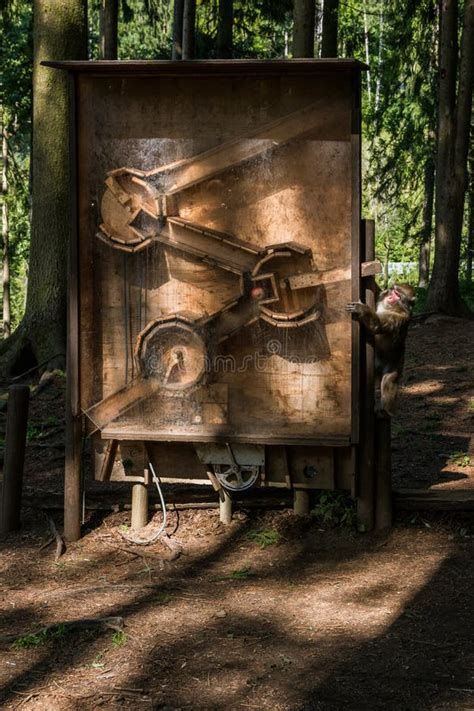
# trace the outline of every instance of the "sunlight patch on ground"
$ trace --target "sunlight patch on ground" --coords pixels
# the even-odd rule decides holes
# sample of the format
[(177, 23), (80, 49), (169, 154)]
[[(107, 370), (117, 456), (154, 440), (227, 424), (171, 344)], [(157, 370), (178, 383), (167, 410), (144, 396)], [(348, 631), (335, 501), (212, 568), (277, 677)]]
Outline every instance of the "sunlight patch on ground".
[(433, 393), (443, 389), (445, 387), (444, 383), (437, 380), (427, 380), (427, 381), (412, 383), (404, 384), (403, 390), (407, 393), (413, 393), (419, 397), (425, 395), (429, 395)]

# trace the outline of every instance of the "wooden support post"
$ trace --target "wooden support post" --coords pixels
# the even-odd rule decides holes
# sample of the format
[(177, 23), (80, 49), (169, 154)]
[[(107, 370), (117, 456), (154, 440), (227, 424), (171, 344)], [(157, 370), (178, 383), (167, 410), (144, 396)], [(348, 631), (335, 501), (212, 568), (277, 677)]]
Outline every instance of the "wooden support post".
[[(358, 467), (357, 498), (357, 511), (360, 528), (368, 532), (374, 527), (375, 513), (375, 469), (374, 465), (375, 451), (374, 441), (375, 435), (375, 421), (374, 408), (375, 404), (374, 389), (374, 339), (367, 333), (365, 329), (361, 329), (361, 363), (360, 408), (360, 437)], [(374, 220), (363, 220), (361, 227), (361, 260), (366, 261), (373, 261), (375, 256)], [(364, 278), (361, 294), (363, 301), (374, 309), (375, 303), (375, 285), (374, 276)]]
[(310, 496), (308, 491), (304, 489), (294, 489), (294, 504), (293, 508), (294, 514), (300, 516), (309, 515), (310, 511)]
[(131, 526), (132, 529), (140, 529), (147, 525), (148, 521), (148, 488), (142, 483), (135, 483), (132, 488), (132, 503)]
[(64, 500), (64, 538), (69, 541), (79, 540), (81, 533), (81, 481), (82, 459), (82, 419), (80, 403), (79, 370), (79, 293), (78, 270), (77, 198), (77, 170), (76, 139), (74, 127), (75, 105), (75, 79), (69, 77), (69, 120), (70, 190), (71, 197), (70, 216), (71, 232), (69, 242), (68, 265), (68, 309), (66, 371), (66, 416)]
[(391, 527), (393, 519), (392, 504), (391, 465), (391, 420), (389, 416), (380, 413), (375, 420), (375, 443), (376, 459), (375, 463), (376, 477), (376, 514), (375, 521), (377, 530)]
[(220, 520), (223, 524), (228, 525), (231, 523), (232, 517), (232, 499), (230, 495), (226, 489), (222, 487), (223, 496), (221, 497), (219, 502)]
[(30, 391), (28, 385), (14, 385), (9, 388), (5, 443), (5, 451), (2, 492), (0, 514), (0, 533), (6, 533), (20, 528), (20, 519), (23, 473), (27, 426), (29, 397)]

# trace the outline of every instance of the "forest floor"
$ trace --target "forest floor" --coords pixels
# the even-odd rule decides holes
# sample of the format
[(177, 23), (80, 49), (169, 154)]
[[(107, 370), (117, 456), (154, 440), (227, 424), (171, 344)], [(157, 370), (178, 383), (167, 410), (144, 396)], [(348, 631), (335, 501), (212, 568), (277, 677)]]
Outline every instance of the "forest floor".
[[(25, 478), (25, 508), (22, 529), (0, 539), (0, 707), (61, 711), (72, 709), (256, 709), (282, 711), (393, 709), (399, 711), (474, 709), (474, 654), (472, 635), (474, 624), (474, 529), (472, 516), (404, 514), (387, 533), (359, 534), (348, 528), (326, 528), (314, 517), (295, 518), (290, 511), (239, 510), (229, 528), (220, 524), (217, 509), (171, 512), (168, 530), (184, 549), (177, 559), (160, 541), (148, 548), (131, 546), (122, 538), (130, 513), (88, 513), (83, 537), (55, 561), (55, 544), (45, 547), (51, 535), (46, 515), (38, 508), (47, 497), (60, 496), (63, 460), (63, 377), (59, 376), (32, 399)], [(474, 418), (472, 387), (474, 323), (436, 320), (412, 327), (409, 336), (405, 382), (398, 417), (393, 421), (395, 484), (410, 488), (466, 486), (473, 481), (472, 426)], [(59, 511), (53, 515), (60, 530)]]

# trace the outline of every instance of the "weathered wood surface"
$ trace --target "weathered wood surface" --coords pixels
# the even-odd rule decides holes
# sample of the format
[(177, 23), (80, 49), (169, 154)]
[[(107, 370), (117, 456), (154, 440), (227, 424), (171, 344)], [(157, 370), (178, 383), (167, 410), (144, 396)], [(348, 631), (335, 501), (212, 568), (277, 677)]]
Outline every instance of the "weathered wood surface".
[[(116, 393), (130, 393), (129, 385), (138, 375), (134, 349), (139, 332), (157, 318), (183, 311), (191, 312), (198, 318), (211, 318), (242, 295), (241, 273), (248, 265), (242, 264), (235, 274), (221, 269), (205, 238), (201, 250), (212, 264), (199, 263), (195, 257), (156, 243), (135, 254), (122, 254), (95, 237), (100, 223), (100, 202), (108, 172), (126, 164), (149, 172), (156, 166), (191, 165), (194, 155), (223, 155), (222, 146), (237, 145), (236, 136), (254, 136), (264, 125), (268, 135), (255, 139), (282, 144), (236, 162), (230, 155), (232, 166), (176, 192), (168, 230), (188, 230), (182, 225), (192, 223), (240, 239), (257, 251), (271, 246), (293, 241), (312, 251), (315, 272), (345, 275), (342, 281), (322, 277), (318, 287), (318, 320), (296, 329), (278, 328), (258, 317), (249, 326), (226, 329), (225, 342), (208, 330), (209, 376), (179, 399), (157, 391), (95, 419), (107, 438), (185, 439), (206, 441), (225, 438), (281, 443), (301, 442), (348, 445), (351, 437), (351, 396), (352, 328), (343, 306), (351, 300), (353, 169), (351, 78), (343, 74), (315, 80), (310, 86), (303, 76), (217, 78), (196, 80), (147, 77), (111, 79), (79, 77), (81, 320), (81, 405), (84, 411)], [(311, 105), (320, 107), (306, 133), (282, 142), (281, 130), (290, 115), (302, 132)], [(296, 288), (302, 305), (307, 303), (312, 284)], [(211, 390), (214, 385), (223, 390), (217, 401)], [(191, 235), (191, 249), (203, 235)]]
[[(371, 530), (375, 523), (376, 491), (375, 446), (375, 425), (374, 366), (375, 358), (373, 337), (368, 334), (367, 330), (363, 328), (361, 351), (362, 372), (360, 394), (360, 407), (361, 415), (360, 419), (361, 435), (359, 451), (359, 461), (357, 482), (357, 507), (359, 520), (366, 530)], [(361, 237), (361, 252), (364, 260), (373, 261), (375, 254), (375, 226), (373, 220), (364, 220), (362, 224)], [(373, 278), (366, 278), (361, 295), (365, 303), (374, 309), (375, 303), (375, 283)], [(381, 523), (387, 520), (387, 508), (389, 504), (384, 496), (383, 506), (380, 510), (379, 518)], [(385, 464), (384, 453), (380, 451), (380, 462), (383, 467), (383, 476), (387, 476)], [(390, 446), (390, 442), (383, 440), (380, 446)]]
[(0, 533), (7, 533), (20, 528), (20, 517), (22, 493), (23, 473), (27, 428), (30, 391), (28, 385), (11, 385), (9, 391), (5, 439), (5, 452), (0, 504)]

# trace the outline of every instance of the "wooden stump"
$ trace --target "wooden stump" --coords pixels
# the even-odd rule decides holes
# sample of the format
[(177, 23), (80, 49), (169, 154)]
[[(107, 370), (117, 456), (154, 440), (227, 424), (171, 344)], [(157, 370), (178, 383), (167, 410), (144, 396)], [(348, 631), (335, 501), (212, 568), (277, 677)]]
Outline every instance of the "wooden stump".
[(2, 492), (0, 514), (0, 533), (6, 533), (20, 528), (20, 518), (23, 476), (29, 399), (30, 391), (28, 385), (14, 385), (9, 388), (5, 443), (5, 453)]
[(132, 504), (131, 527), (133, 529), (140, 529), (147, 525), (148, 521), (148, 491), (146, 486), (141, 483), (133, 484), (132, 493)]
[(220, 520), (223, 524), (228, 525), (231, 523), (232, 517), (232, 499), (230, 495), (226, 489), (222, 488), (223, 496), (221, 496), (219, 504)]
[(310, 499), (309, 492), (304, 489), (294, 489), (294, 503), (293, 510), (295, 515), (301, 515), (299, 516), (309, 515), (310, 511)]
[(375, 523), (378, 530), (391, 527), (393, 520), (391, 469), (391, 421), (390, 416), (379, 414), (375, 420), (376, 468), (376, 502)]

